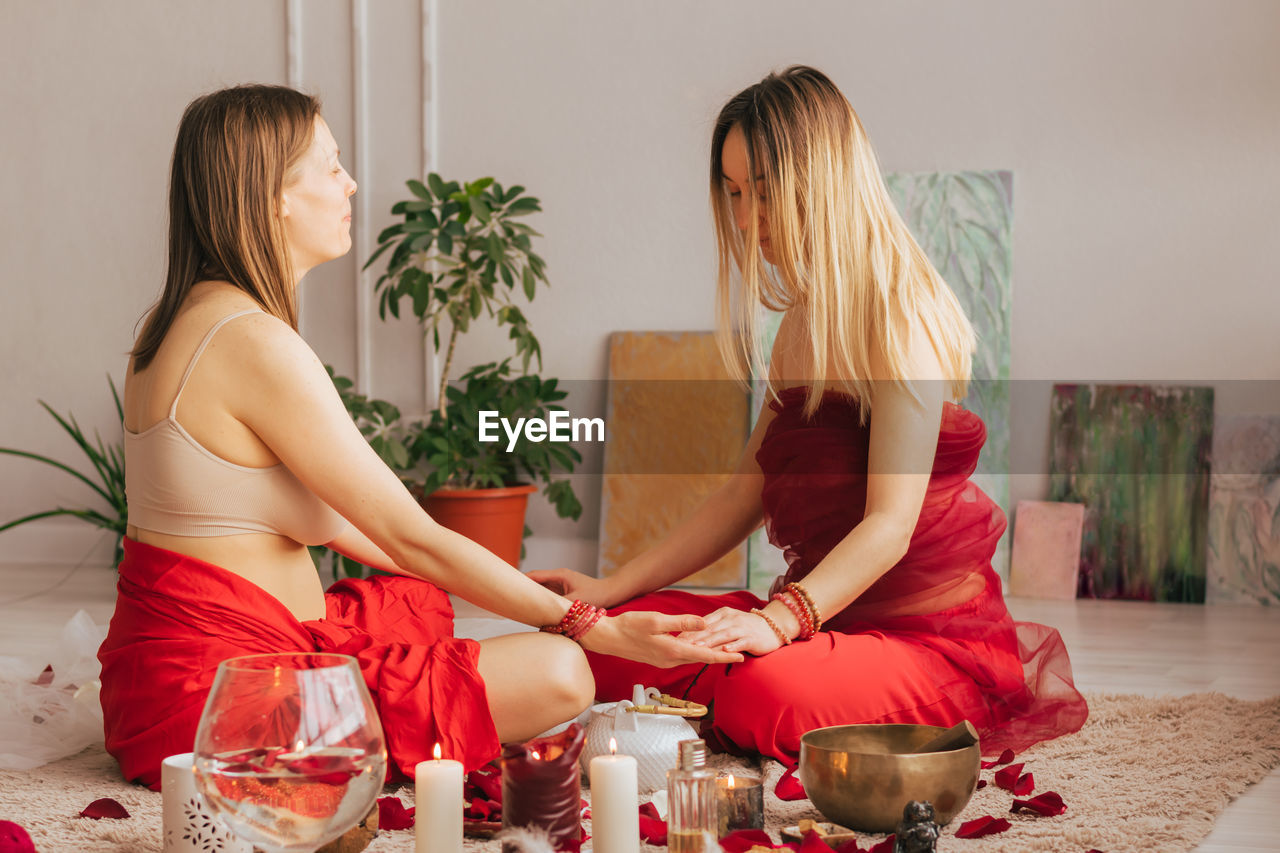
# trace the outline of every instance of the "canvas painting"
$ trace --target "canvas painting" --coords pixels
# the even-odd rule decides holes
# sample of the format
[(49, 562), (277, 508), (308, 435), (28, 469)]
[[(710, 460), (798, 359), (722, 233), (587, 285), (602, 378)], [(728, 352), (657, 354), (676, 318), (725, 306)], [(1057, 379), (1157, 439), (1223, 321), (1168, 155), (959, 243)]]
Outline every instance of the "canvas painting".
[[(598, 575), (608, 575), (660, 540), (695, 509), (735, 469), (749, 434), (749, 394), (742, 384), (729, 379), (711, 332), (618, 332), (610, 337), (608, 397), (605, 416), (610, 432), (605, 446)], [(682, 582), (682, 587), (741, 588), (747, 585), (747, 546), (741, 545), (723, 558)]]
[(1213, 469), (1210, 485), (1208, 575), (1206, 599), (1208, 603), (1280, 605), (1280, 417), (1239, 416), (1224, 419), (1216, 424), (1213, 442)]
[(1050, 499), (1081, 503), (1086, 506), (1078, 592), (1081, 597), (1114, 598), (1169, 602), (1205, 602), (1210, 456), (1213, 427), (1213, 388), (1175, 386), (1055, 384), (1051, 406)]
[[(891, 195), (913, 236), (957, 296), (977, 332), (978, 342), (969, 394), (962, 403), (983, 418), (989, 432), (974, 480), (1009, 515), (1009, 435), (1010, 409), (1009, 386), (1011, 354), (1012, 173), (1008, 171), (969, 171), (959, 172), (892, 174), (885, 178)], [(774, 576), (786, 569), (779, 550), (770, 545), (762, 529), (750, 538), (750, 574), (752, 591), (767, 590)], [(998, 544), (993, 564), (999, 574), (1008, 577), (1010, 535), (1008, 529)], [(765, 316), (766, 353), (776, 331), (778, 318)], [(758, 382), (752, 412), (758, 412), (764, 399)]]

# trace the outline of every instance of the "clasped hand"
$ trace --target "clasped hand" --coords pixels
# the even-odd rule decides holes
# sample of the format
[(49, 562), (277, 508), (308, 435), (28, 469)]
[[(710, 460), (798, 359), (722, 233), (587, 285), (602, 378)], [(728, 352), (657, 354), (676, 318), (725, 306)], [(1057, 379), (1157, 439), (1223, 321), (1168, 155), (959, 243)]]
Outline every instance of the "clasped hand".
[(712, 612), (704, 618), (704, 628), (681, 633), (678, 638), (694, 644), (727, 652), (742, 653), (760, 656), (777, 650), (782, 644), (779, 638), (762, 617), (749, 612), (726, 607)]
[(742, 654), (692, 642), (682, 637), (705, 630), (705, 620), (695, 615), (671, 615), (645, 611), (635, 611), (604, 618), (581, 638), (582, 646), (590, 651), (617, 656), (664, 668), (691, 663), (736, 663), (744, 659)]

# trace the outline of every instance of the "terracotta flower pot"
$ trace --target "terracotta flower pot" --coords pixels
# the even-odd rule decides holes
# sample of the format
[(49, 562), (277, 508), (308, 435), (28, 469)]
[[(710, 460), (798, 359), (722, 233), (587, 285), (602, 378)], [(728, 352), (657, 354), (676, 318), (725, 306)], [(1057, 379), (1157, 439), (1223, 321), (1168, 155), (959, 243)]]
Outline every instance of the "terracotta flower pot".
[(429, 515), (440, 524), (473, 540), (515, 567), (519, 566), (528, 496), (537, 489), (532, 485), (516, 485), (502, 488), (478, 489), (440, 489), (422, 498), (420, 502)]

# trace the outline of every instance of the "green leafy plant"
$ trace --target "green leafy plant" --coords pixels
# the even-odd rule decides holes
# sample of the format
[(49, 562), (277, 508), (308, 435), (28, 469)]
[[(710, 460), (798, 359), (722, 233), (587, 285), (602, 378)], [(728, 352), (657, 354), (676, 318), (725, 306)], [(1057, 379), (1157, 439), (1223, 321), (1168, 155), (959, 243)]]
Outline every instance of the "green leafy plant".
[[(582, 457), (571, 445), (547, 441), (533, 442), (522, 431), (508, 451), (509, 439), (504, 434), (498, 443), (480, 441), (479, 411), (498, 411), (507, 419), (536, 418), (549, 421), (552, 412), (566, 410), (556, 403), (568, 395), (558, 387), (558, 381), (527, 374), (512, 376), (510, 357), (502, 362), (479, 365), (466, 372), (458, 384), (448, 386), (449, 410), (437, 409), (413, 431), (412, 455), (425, 461), (430, 470), (422, 485), (424, 494), (456, 482), (467, 488), (502, 487), (524, 478), (548, 483), (545, 493), (561, 517), (579, 518), (582, 508), (568, 481), (552, 479), (556, 469), (572, 470)], [(499, 444), (501, 452), (493, 452)]]
[[(122, 556), (122, 540), (127, 528), (123, 440), (107, 445), (95, 430), (92, 443), (72, 415), (62, 416), (41, 399), (40, 404), (72, 439), (89, 460), (92, 470), (87, 473), (47, 456), (0, 446), (0, 453), (34, 460), (57, 468), (81, 481), (103, 499), (108, 507), (105, 511), (60, 507), (27, 515), (0, 525), (0, 532), (40, 519), (57, 516), (74, 517), (115, 534), (114, 564), (118, 564)], [(119, 394), (109, 374), (108, 380), (123, 433), (123, 411)]]
[[(520, 186), (504, 187), (488, 177), (462, 184), (430, 174), (425, 182), (408, 180), (411, 199), (396, 202), (390, 210), (404, 220), (383, 229), (366, 269), (389, 251), (386, 269), (375, 284), (381, 317), (398, 317), (405, 302), (437, 352), (444, 351), (436, 409), (420, 422), (404, 425), (395, 436), (408, 449), (408, 465), (394, 465), (413, 489), (423, 495), (442, 487), (461, 488), (501, 487), (528, 478), (541, 485), (560, 516), (578, 519), (582, 508), (568, 481), (554, 479), (557, 471), (571, 472), (581, 456), (568, 445), (520, 440), (508, 451), (507, 442), (482, 442), (478, 440), (479, 412), (492, 409), (507, 417), (548, 417), (566, 395), (554, 379), (544, 379), (529, 371), (531, 363), (541, 370), (541, 348), (515, 298), (534, 299), (540, 284), (547, 285), (544, 260), (533, 250), (533, 238), (542, 236), (520, 218), (541, 210), (540, 202)], [(456, 342), (484, 315), (507, 329), (514, 356), (467, 370), (457, 385), (450, 385)], [(512, 358), (520, 360), (520, 373), (512, 369)]]

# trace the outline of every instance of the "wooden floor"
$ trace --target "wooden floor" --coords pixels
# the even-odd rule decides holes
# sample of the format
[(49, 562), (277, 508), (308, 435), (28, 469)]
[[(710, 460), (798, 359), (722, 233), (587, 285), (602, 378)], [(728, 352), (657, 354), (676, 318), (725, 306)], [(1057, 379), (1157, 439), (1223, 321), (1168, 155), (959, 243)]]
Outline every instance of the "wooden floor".
[[(1280, 693), (1280, 608), (1182, 605), (1091, 601), (1044, 601), (1012, 599), (1009, 604), (1016, 618), (1046, 623), (1060, 629), (1072, 657), (1077, 684), (1082, 690), (1153, 695), (1216, 691), (1246, 699), (1263, 699)], [(0, 655), (40, 656), (56, 643), (66, 622), (78, 609), (85, 609), (96, 622), (105, 625), (113, 609), (115, 570), (98, 566), (70, 567), (0, 565)], [(1233, 802), (1199, 851), (1280, 851), (1280, 769)]]

